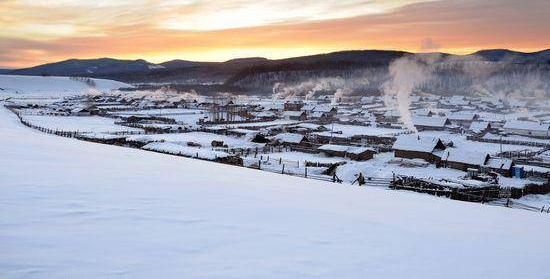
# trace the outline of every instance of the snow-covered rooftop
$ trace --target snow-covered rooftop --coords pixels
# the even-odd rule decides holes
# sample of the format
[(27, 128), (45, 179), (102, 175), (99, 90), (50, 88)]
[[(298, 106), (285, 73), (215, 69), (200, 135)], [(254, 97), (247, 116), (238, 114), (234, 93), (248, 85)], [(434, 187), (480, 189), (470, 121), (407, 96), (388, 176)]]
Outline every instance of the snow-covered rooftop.
[(406, 135), (402, 135), (397, 138), (392, 148), (392, 149), (397, 150), (411, 151), (426, 152), (430, 153), (434, 151), (437, 145), (441, 142), (439, 138), (427, 137), (428, 136)]
[(417, 116), (413, 116), (412, 119), (414, 125), (416, 126), (437, 127), (443, 127), (447, 124), (448, 119), (444, 117), (437, 117)]
[(274, 140), (285, 143), (293, 143), (297, 144), (300, 143), (304, 139), (304, 135), (291, 133), (281, 133), (274, 136)]
[(530, 121), (513, 120), (509, 120), (504, 124), (503, 128), (508, 129), (528, 130), (537, 131), (549, 131), (550, 129), (550, 124), (544, 124), (536, 122)]
[(456, 162), (466, 164), (470, 164), (478, 166), (483, 166), (487, 162), (488, 154), (482, 151), (473, 151), (461, 149), (453, 148), (447, 148), (443, 153), (441, 160), (452, 162)]
[(489, 122), (481, 121), (474, 121), (476, 122), (472, 122), (469, 127), (470, 130), (476, 132), (480, 132), (486, 130), (489, 126)]

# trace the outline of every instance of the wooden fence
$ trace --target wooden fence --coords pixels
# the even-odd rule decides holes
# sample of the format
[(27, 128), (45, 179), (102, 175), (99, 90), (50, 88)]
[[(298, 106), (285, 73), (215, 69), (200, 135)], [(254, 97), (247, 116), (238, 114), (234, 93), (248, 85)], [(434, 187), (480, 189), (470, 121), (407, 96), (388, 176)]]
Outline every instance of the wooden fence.
[(525, 195), (534, 194), (543, 194), (550, 193), (550, 185), (547, 183), (543, 185), (526, 185), (523, 189), (515, 188), (504, 188), (497, 185), (482, 187), (467, 187), (459, 188), (447, 186), (440, 184), (431, 182), (424, 179), (419, 179), (414, 177), (400, 176), (396, 176), (391, 183), (390, 189), (412, 191), (450, 198), (450, 199), (473, 202), (487, 203), (492, 205), (496, 205), (516, 208), (545, 213), (550, 213), (550, 205), (541, 208), (529, 205), (513, 200), (518, 199)]

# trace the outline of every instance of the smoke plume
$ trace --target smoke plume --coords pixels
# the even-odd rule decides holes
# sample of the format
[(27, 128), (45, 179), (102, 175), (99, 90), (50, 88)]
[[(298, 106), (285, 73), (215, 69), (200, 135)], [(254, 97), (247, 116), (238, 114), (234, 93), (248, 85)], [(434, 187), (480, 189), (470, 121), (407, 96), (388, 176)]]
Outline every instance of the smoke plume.
[(429, 64), (432, 58), (428, 57), (424, 58), (415, 56), (405, 56), (395, 60), (389, 65), (389, 73), (390, 77), (388, 81), (383, 85), (384, 99), (386, 106), (398, 111), (400, 115), (400, 118), (407, 128), (416, 132), (412, 119), (410, 108), (411, 103), (410, 96), (416, 87), (426, 81), (431, 77), (431, 72)]

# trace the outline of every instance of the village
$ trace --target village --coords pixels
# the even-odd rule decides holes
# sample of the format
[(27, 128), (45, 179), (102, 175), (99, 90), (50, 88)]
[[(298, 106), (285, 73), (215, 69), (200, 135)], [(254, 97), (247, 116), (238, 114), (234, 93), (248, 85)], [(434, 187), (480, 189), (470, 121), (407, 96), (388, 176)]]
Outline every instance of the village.
[[(545, 194), (550, 192), (550, 114), (548, 101), (518, 100), (511, 101), (494, 97), (438, 96), (427, 94), (412, 95), (409, 113), (411, 123), (403, 123), (403, 112), (387, 105), (387, 96), (342, 96), (322, 95), (312, 99), (297, 97), (279, 99), (270, 97), (221, 95), (211, 96), (175, 92), (117, 91), (108, 93), (84, 95), (50, 99), (30, 98), (12, 98), (4, 104), (27, 126), (47, 133), (100, 143), (116, 145), (228, 164), (284, 174), (347, 184), (409, 190), (468, 201), (501, 203), (510, 206), (510, 198), (519, 199), (530, 194)], [(524, 204), (516, 203), (534, 211), (550, 211), (546, 203)]]

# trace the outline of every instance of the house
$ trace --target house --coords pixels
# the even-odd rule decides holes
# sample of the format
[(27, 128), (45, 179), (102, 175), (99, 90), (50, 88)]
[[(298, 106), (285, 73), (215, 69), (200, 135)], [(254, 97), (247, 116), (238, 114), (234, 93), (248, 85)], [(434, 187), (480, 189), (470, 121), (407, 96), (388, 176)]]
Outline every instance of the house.
[(406, 135), (404, 136), (399, 136), (393, 145), (392, 148), (396, 157), (412, 159), (423, 159), (429, 162), (435, 163), (439, 162), (441, 158), (438, 154), (446, 148), (442, 141), (438, 138), (425, 137)]
[(99, 110), (94, 106), (80, 106), (82, 107), (77, 107), (71, 110), (70, 114), (76, 116), (89, 116), (96, 113)]
[(277, 116), (275, 112), (271, 111), (259, 111), (261, 112), (256, 112), (250, 113), (257, 119), (268, 121), (277, 119)]
[(477, 120), (479, 119), (479, 115), (474, 113), (464, 112), (454, 112), (456, 113), (451, 113), (447, 114), (447, 117), (451, 123), (452, 124), (464, 127), (469, 127), (472, 122)]
[(475, 133), (483, 133), (488, 131), (492, 129), (490, 122), (482, 121), (474, 121), (476, 122), (472, 122), (469, 127), (469, 130)]
[(392, 110), (388, 110), (381, 116), (379, 116), (377, 120), (381, 122), (396, 123), (398, 122), (401, 117), (401, 115), (399, 111)]
[(328, 118), (336, 116), (337, 112), (337, 108), (333, 106), (321, 105), (320, 106), (316, 106), (312, 111), (312, 113), (320, 113), (323, 117), (327, 117)]
[(328, 156), (345, 157), (347, 151), (351, 146), (342, 145), (328, 144), (324, 144), (316, 149), (320, 151)]
[(347, 157), (352, 160), (359, 161), (364, 161), (372, 159), (376, 153), (375, 149), (364, 147), (353, 147), (347, 151)]
[(531, 121), (509, 120), (504, 124), (503, 129), (506, 133), (537, 137), (544, 138), (550, 138), (550, 124), (545, 124)]
[(314, 132), (319, 132), (328, 131), (328, 130), (325, 126), (312, 123), (299, 123), (299, 124), (286, 127), (286, 131), (288, 132), (295, 133), (306, 134)]
[(303, 128), (307, 129), (311, 131), (318, 132), (328, 131), (329, 130), (326, 126), (322, 125), (315, 124), (311, 123), (299, 123), (301, 124), (297, 124), (296, 127)]
[(280, 133), (273, 137), (273, 142), (277, 144), (288, 146), (309, 146), (309, 141), (306, 136), (300, 134), (288, 133)]
[(326, 144), (316, 148), (328, 156), (346, 157), (352, 160), (359, 161), (364, 161), (372, 159), (376, 151), (372, 148), (352, 146), (331, 144)]
[(283, 103), (273, 102), (274, 103), (270, 103), (264, 104), (262, 106), (264, 111), (273, 111), (271, 112), (283, 111), (284, 109), (284, 105)]
[(511, 177), (512, 175), (512, 169), (514, 166), (514, 164), (512, 160), (507, 158), (489, 158), (486, 163), (484, 167), (486, 169), (493, 171), (502, 175), (506, 177)]
[(444, 117), (437, 117), (417, 116), (413, 116), (412, 119), (413, 124), (418, 131), (433, 130), (439, 131), (444, 130), (446, 126), (451, 125), (451, 123), (448, 118)]
[(435, 114), (432, 110), (428, 109), (419, 109), (412, 111), (412, 114), (416, 116), (422, 116), (431, 117), (435, 115)]
[(283, 116), (284, 119), (291, 120), (297, 120), (302, 121), (307, 120), (307, 113), (304, 111), (284, 111), (282, 116)]
[(284, 110), (287, 111), (300, 111), (304, 105), (305, 104), (301, 101), (297, 100), (298, 101), (288, 101), (284, 103)]
[(479, 169), (486, 164), (489, 159), (489, 154), (482, 152), (465, 150), (457, 149), (447, 149), (441, 157), (441, 161), (448, 167), (459, 170), (466, 171), (469, 169)]

